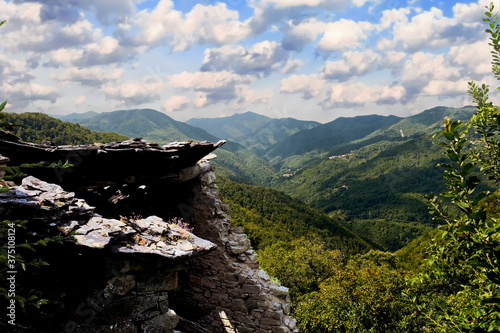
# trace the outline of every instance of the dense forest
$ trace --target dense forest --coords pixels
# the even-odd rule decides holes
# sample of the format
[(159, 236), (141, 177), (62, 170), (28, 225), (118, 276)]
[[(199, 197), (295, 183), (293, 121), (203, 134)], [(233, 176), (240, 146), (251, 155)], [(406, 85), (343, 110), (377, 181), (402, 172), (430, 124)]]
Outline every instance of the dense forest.
[(98, 132), (90, 130), (80, 125), (61, 121), (42, 113), (24, 113), (20, 114), (8, 113), (4, 120), (17, 125), (13, 128), (12, 132), (21, 138), (25, 142), (41, 143), (45, 141), (51, 141), (58, 145), (77, 145), (97, 143), (104, 143), (127, 140), (128, 137), (111, 132)]

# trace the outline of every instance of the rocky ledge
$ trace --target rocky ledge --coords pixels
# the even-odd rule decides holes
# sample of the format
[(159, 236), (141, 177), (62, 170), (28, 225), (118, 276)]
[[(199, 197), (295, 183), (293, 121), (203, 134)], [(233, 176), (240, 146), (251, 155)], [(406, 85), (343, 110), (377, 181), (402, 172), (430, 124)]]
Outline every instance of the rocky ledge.
[(15, 186), (8, 192), (0, 194), (0, 218), (8, 219), (14, 216), (18, 219), (40, 220), (43, 225), (39, 225), (35, 232), (47, 232), (47, 236), (53, 234), (61, 233), (65, 235), (72, 233), (74, 241), (79, 245), (97, 249), (106, 249), (113, 252), (160, 255), (169, 259), (183, 261), (194, 255), (207, 253), (215, 249), (216, 245), (193, 234), (185, 223), (180, 219), (173, 219), (167, 222), (156, 216), (150, 216), (146, 218), (131, 218), (123, 217), (119, 220), (102, 217), (94, 212), (95, 208), (88, 205), (84, 200), (76, 198), (74, 193), (65, 191), (58, 185), (45, 182), (30, 176), (23, 179), (21, 185)]

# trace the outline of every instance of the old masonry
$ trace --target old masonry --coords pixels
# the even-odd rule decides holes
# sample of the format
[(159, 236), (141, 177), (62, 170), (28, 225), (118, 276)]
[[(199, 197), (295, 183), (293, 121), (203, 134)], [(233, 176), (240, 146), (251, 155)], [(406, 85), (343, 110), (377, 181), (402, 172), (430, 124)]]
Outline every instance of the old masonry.
[[(64, 235), (64, 242), (35, 247), (37, 252), (23, 251), (25, 261), (41, 258), (50, 265), (19, 270), (16, 275), (16, 293), (45, 299), (49, 302), (39, 308), (16, 305), (16, 326), (9, 325), (5, 316), (1, 315), (0, 330), (12, 332), (144, 332), (276, 333), (297, 332), (295, 320), (290, 315), (288, 289), (275, 283), (259, 267), (257, 256), (242, 229), (231, 225), (226, 206), (219, 196), (215, 176), (209, 161), (213, 151), (225, 142), (176, 142), (161, 147), (138, 138), (122, 142), (77, 146), (58, 146), (50, 142), (39, 144), (24, 143), (10, 133), (0, 132), (0, 162), (10, 166), (32, 163), (20, 169), (29, 176), (9, 182), (10, 191), (0, 194), (0, 219), (9, 221), (26, 220), (26, 228), (16, 228), (16, 242), (23, 243), (58, 235)], [(61, 167), (66, 160), (71, 167)]]

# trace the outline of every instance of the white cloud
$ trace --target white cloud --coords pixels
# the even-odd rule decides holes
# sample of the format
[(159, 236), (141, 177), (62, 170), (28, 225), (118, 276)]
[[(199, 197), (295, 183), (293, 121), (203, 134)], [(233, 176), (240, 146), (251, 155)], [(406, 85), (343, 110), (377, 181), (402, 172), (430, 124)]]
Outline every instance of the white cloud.
[(94, 67), (84, 68), (78, 68), (74, 67), (66, 70), (63, 74), (59, 76), (56, 80), (62, 82), (75, 82), (81, 85), (92, 86), (98, 86), (111, 81), (116, 81), (122, 77), (124, 70), (122, 69), (115, 69), (111, 71), (107, 71), (101, 68)]
[(405, 63), (401, 77), (403, 82), (409, 82), (417, 80), (418, 81), (427, 82), (435, 78), (446, 79), (458, 79), (460, 76), (459, 69), (452, 67), (445, 61), (445, 57), (443, 54), (437, 55), (431, 53), (417, 52), (411, 56)]
[(170, 112), (180, 110), (190, 103), (190, 99), (185, 96), (173, 96), (168, 99), (168, 101), (167, 99), (163, 105), (164, 110), (168, 112)]
[(491, 73), (491, 65), (490, 63), (492, 59), (490, 54), (491, 48), (486, 39), (474, 43), (457, 46), (454, 46), (450, 49), (449, 54), (454, 64), (462, 67), (461, 73), (462, 75), (474, 78), (478, 78), (483, 75)]
[(288, 59), (288, 52), (282, 49), (281, 45), (276, 42), (263, 41), (253, 45), (246, 50), (240, 46), (225, 46), (215, 49), (205, 49), (205, 55), (201, 69), (203, 71), (214, 71), (229, 70), (239, 74), (250, 74), (260, 76), (266, 76), (283, 67)]
[(136, 55), (136, 54), (141, 52), (141, 48), (123, 47), (116, 38), (109, 36), (105, 36), (101, 39), (93, 43), (89, 44), (84, 47), (80, 58), (74, 60), (73, 63), (78, 66), (86, 66), (101, 65), (121, 62), (130, 59)]
[[(168, 42), (174, 52), (186, 50), (196, 44), (209, 44), (220, 45), (231, 44), (240, 41), (249, 35), (250, 29), (242, 22), (238, 21), (239, 15), (237, 11), (229, 10), (223, 2), (215, 5), (195, 5), (192, 10), (184, 15), (179, 11), (175, 10), (172, 0), (160, 0), (153, 10), (144, 10), (138, 13), (131, 24), (121, 24), (119, 34), (134, 45), (143, 45), (152, 46), (164, 44)], [(139, 27), (140, 32), (134, 35), (132, 27)]]
[(197, 94), (194, 104), (199, 107), (220, 102), (228, 102), (238, 98), (237, 90), (240, 85), (247, 84), (255, 80), (255, 77), (251, 75), (241, 75), (224, 71), (220, 72), (193, 72), (195, 73), (185, 72), (169, 76), (169, 82), (172, 87), (185, 90), (195, 91)]
[(273, 92), (270, 90), (256, 91), (251, 89), (246, 85), (238, 85), (237, 88), (236, 93), (239, 97), (238, 103), (242, 104), (246, 103), (250, 105), (257, 104), (262, 104), (269, 105), (271, 101), (274, 96)]
[(436, 55), (431, 53), (417, 52), (409, 57), (402, 68), (401, 81), (407, 92), (406, 98), (409, 100), (416, 98), (430, 82), (438, 80), (439, 81), (456, 81), (461, 79), (460, 73), (460, 69), (451, 65), (450, 63), (446, 61), (444, 54)]
[(280, 92), (285, 93), (293, 94), (294, 93), (299, 93), (303, 94), (303, 98), (307, 100), (313, 98), (317, 96), (322, 92), (324, 87), (325, 87), (326, 81), (313, 74), (314, 75), (292, 75), (285, 79), (281, 80), (281, 85)]
[(119, 106), (134, 107), (139, 105), (153, 102), (159, 100), (161, 97), (161, 93), (165, 87), (164, 83), (154, 80), (150, 80), (150, 78), (146, 78), (142, 81), (130, 81), (118, 86), (110, 84), (103, 85), (102, 89), (105, 94), (106, 98), (116, 100)]
[(437, 49), (447, 45), (458, 45), (477, 40), (480, 32), (481, 20), (483, 15), (483, 11), (478, 4), (464, 5), (466, 4), (458, 4), (453, 7), (454, 16), (450, 18), (445, 16), (440, 8), (433, 7), (416, 15), (408, 23), (405, 20), (396, 22), (393, 27), (394, 42), (393, 45), (399, 46), (408, 51), (416, 51), (426, 49)]
[(315, 18), (309, 18), (297, 24), (292, 20), (287, 21), (284, 31), (284, 35), (282, 41), (283, 47), (288, 50), (301, 51), (305, 45), (312, 42), (316, 40), (317, 36), (321, 33), (326, 29), (327, 24)]
[(62, 48), (50, 52), (48, 55), (49, 60), (43, 65), (46, 67), (53, 67), (57, 68), (60, 66), (68, 66), (78, 60), (82, 58), (84, 51), (81, 49), (70, 49)]
[(304, 63), (302, 60), (298, 59), (288, 59), (285, 65), (283, 66), (282, 71), (283, 74), (289, 74), (297, 71)]
[(393, 104), (398, 102), (405, 97), (406, 91), (404, 87), (398, 85), (394, 86), (382, 86), (378, 85), (374, 86), (368, 86), (364, 83), (360, 82), (349, 82), (345, 83), (338, 83), (331, 86), (330, 94), (328, 96), (323, 102), (323, 106), (326, 108), (349, 107), (354, 106), (363, 106), (368, 103), (383, 104)]
[(466, 80), (446, 80), (436, 79), (430, 81), (422, 90), (422, 94), (427, 95), (441, 97), (439, 96), (447, 97), (459, 95), (464, 95), (464, 93), (467, 89), (468, 85)]
[(51, 103), (55, 103), (60, 95), (54, 88), (48, 86), (35, 83), (23, 82), (16, 82), (12, 83), (4, 83), (1, 87), (2, 92), (8, 99), (9, 103), (9, 107), (19, 110), (24, 108), (34, 101), (48, 101)]
[(272, 4), (274, 7), (279, 9), (293, 7), (312, 7), (333, 8), (338, 9), (342, 8), (346, 5), (347, 1), (345, 0), (265, 0), (260, 2), (263, 4)]
[(376, 68), (378, 63), (381, 59), (380, 55), (376, 54), (371, 49), (364, 52), (354, 52), (350, 51), (342, 53), (342, 59), (337, 61), (327, 61), (322, 71), (322, 77), (328, 79), (332, 79), (341, 81), (345, 81), (353, 76), (361, 76), (371, 71)]
[(408, 21), (408, 16), (411, 12), (409, 8), (399, 8), (401, 9), (396, 9), (384, 10), (378, 27), (381, 30), (387, 29), (395, 23), (398, 23), (403, 25), (407, 23)]
[(326, 29), (322, 37), (318, 43), (317, 48), (318, 50), (327, 52), (338, 51), (344, 51), (361, 46), (361, 43), (367, 39), (371, 31), (375, 29), (375, 26), (368, 22), (356, 22), (351, 20), (341, 19), (342, 20), (327, 24)]

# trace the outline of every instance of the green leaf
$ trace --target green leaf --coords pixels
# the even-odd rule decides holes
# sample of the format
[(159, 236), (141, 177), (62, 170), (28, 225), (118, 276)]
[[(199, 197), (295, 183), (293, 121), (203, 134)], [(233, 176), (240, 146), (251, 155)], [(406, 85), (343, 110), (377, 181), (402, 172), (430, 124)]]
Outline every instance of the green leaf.
[(458, 162), (458, 159), (459, 155), (453, 152), (451, 152), (446, 155), (453, 161)]
[(449, 132), (445, 132), (443, 133), (445, 137), (449, 140), (453, 140), (455, 138), (454, 133)]
[(33, 251), (31, 252), (35, 252), (35, 250), (30, 244), (26, 243), (20, 243), (22, 244), (18, 244), (17, 247), (22, 248), (23, 248)]
[(465, 225), (463, 226), (462, 226), (457, 230), (463, 232), (465, 231), (468, 232), (475, 232), (475, 230), (472, 226)]
[(3, 101), (0, 105), (0, 111), (2, 111), (5, 107), (7, 103), (7, 100)]
[(467, 163), (462, 169), (462, 170), (460, 174), (465, 177), (474, 167), (475, 166), (471, 163)]
[(471, 204), (476, 205), (483, 199), (489, 195), (491, 194), (488, 192), (482, 192), (478, 194), (474, 197), (473, 202), (473, 203)]
[(45, 240), (41, 239), (39, 239), (35, 244), (35, 245), (40, 246), (47, 246), (47, 244)]
[(470, 209), (470, 205), (466, 203), (462, 202), (455, 202), (455, 205), (462, 210), (466, 211)]
[(488, 298), (490, 299), (486, 299), (481, 301), (481, 305), (499, 304), (500, 304), (500, 298)]

